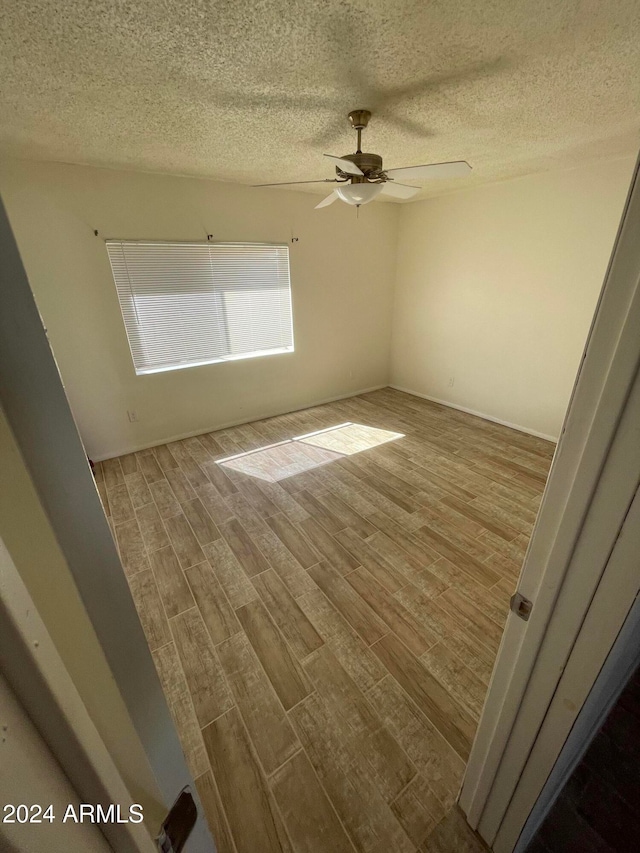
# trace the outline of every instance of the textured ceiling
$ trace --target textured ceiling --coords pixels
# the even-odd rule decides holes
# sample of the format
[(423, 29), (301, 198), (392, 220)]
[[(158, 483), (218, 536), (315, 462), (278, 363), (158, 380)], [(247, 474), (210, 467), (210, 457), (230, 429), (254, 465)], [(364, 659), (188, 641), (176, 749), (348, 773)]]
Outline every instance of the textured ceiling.
[(640, 2), (636, 0), (305, 0), (95, 0), (5, 0), (0, 6), (0, 152), (13, 156), (202, 176), (244, 183), (332, 177), (332, 167), (320, 156), (324, 152), (340, 155), (355, 150), (354, 136), (345, 119), (350, 108), (366, 107), (374, 113), (362, 148), (381, 154), (387, 168), (465, 158), (475, 168), (469, 177), (430, 185), (421, 195), (638, 150), (640, 122)]

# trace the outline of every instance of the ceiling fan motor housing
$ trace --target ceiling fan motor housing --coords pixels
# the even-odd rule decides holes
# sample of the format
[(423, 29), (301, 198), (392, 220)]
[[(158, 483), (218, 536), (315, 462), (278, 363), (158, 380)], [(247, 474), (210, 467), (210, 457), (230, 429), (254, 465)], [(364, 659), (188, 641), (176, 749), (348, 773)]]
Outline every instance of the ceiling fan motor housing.
[(361, 130), (367, 127), (369, 120), (371, 117), (371, 112), (366, 109), (357, 109), (351, 111), (348, 115), (348, 119), (352, 127), (357, 130)]
[(382, 171), (382, 157), (378, 155), (370, 153), (355, 153), (342, 156), (342, 159), (351, 161), (360, 168), (364, 175), (364, 177), (350, 175), (344, 172), (336, 165), (336, 173), (341, 178), (349, 178), (354, 182), (362, 182), (365, 178), (372, 179), (377, 178)]

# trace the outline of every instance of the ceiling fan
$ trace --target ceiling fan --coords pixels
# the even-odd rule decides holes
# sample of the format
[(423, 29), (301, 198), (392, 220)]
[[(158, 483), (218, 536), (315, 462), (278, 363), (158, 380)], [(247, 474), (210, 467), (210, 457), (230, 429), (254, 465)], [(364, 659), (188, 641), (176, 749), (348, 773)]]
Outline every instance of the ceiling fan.
[(357, 152), (340, 157), (324, 155), (335, 164), (337, 178), (320, 180), (284, 182), (255, 185), (260, 187), (283, 186), (298, 184), (325, 183), (335, 183), (339, 185), (332, 193), (316, 205), (316, 209), (328, 206), (338, 199), (356, 207), (374, 200), (380, 193), (403, 199), (409, 199), (419, 192), (420, 188), (401, 183), (398, 180), (420, 180), (436, 178), (453, 178), (467, 174), (472, 169), (466, 161), (458, 161), (406, 167), (387, 170), (383, 169), (382, 157), (376, 154), (361, 152), (361, 134), (368, 124), (371, 114), (370, 110), (358, 109), (350, 112), (348, 118), (351, 125), (357, 132)]

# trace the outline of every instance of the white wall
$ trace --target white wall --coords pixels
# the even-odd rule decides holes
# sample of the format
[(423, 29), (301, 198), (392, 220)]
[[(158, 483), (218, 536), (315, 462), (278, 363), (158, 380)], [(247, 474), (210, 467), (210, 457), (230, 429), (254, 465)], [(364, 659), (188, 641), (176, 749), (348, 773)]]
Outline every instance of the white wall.
[(400, 219), (392, 347), (391, 381), (395, 386), (479, 413), (549, 437), (558, 436), (623, 209), (635, 158), (625, 158), (568, 171), (543, 173), (403, 206)]
[[(388, 372), (398, 207), (382, 203), (356, 210), (343, 204), (315, 212), (316, 195), (257, 189), (202, 180), (54, 164), (10, 162), (0, 166), (0, 188), (34, 294), (45, 323), (88, 454), (98, 459), (233, 423), (290, 410), (388, 383)], [(107, 238), (205, 240), (208, 233), (227, 241), (279, 242), (298, 237), (290, 252), (296, 353), (206, 366), (144, 376), (135, 376), (103, 239)], [(130, 424), (126, 411), (135, 410), (139, 421)]]
[[(0, 188), (88, 453), (97, 460), (174, 438), (301, 407), (388, 383), (551, 437), (558, 435), (626, 196), (634, 159), (625, 158), (562, 172), (548, 172), (406, 205), (374, 204), (357, 211), (342, 204), (315, 212), (316, 196), (285, 191), (263, 190), (202, 180), (56, 164), (7, 162), (0, 166)], [(108, 237), (162, 239), (204, 239), (207, 232), (224, 241), (283, 241), (297, 235), (299, 242), (290, 245), (296, 353), (137, 377), (134, 372), (103, 240)], [(127, 410), (136, 411), (138, 423), (128, 422)]]

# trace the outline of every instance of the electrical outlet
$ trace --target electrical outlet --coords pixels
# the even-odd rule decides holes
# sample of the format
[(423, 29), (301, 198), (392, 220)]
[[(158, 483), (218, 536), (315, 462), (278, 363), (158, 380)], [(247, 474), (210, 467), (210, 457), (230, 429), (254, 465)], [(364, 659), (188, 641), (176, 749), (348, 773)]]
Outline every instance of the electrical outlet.
[(137, 422), (138, 418), (136, 412), (132, 410), (128, 410), (127, 413), (128, 420), (132, 423)]
[(454, 377), (450, 377), (448, 381), (448, 387), (453, 387), (454, 385), (454, 381), (455, 381)]

